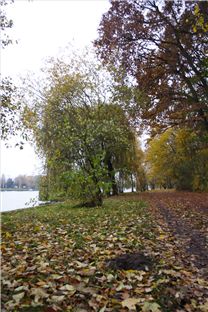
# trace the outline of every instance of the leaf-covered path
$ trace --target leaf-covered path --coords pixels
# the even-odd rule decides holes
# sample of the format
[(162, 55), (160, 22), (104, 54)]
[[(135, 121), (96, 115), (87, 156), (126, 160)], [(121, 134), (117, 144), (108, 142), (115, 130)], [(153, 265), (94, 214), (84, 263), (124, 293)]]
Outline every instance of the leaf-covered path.
[[(208, 285), (206, 273), (207, 256), (205, 246), (207, 234), (207, 195), (171, 192), (157, 192), (138, 195), (126, 195), (106, 200), (103, 208), (73, 208), (71, 203), (29, 209), (2, 214), (2, 311), (32, 311), (36, 312), (73, 311), (77, 312), (96, 311), (104, 312), (119, 311), (142, 311), (146, 312), (171, 311), (206, 312), (208, 308)], [(108, 266), (109, 261), (113, 259), (124, 259), (134, 264), (140, 254), (142, 259), (151, 259), (137, 270), (117, 268)]]
[(175, 239), (175, 241), (179, 248), (179, 255), (187, 265), (193, 265), (202, 270), (208, 277), (208, 194), (177, 192), (158, 192), (153, 193), (148, 193), (141, 197), (149, 202), (156, 219), (160, 223), (164, 230), (173, 234)]

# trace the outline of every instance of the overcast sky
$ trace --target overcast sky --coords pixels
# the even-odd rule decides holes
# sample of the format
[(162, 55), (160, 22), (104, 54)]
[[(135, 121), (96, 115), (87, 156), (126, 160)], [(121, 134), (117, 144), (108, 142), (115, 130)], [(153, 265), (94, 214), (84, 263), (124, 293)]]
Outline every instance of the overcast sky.
[[(9, 36), (18, 41), (18, 44), (14, 44), (7, 47), (1, 51), (1, 70), (2, 76), (10, 76), (15, 79), (20, 75), (23, 76), (29, 69), (37, 73), (42, 66), (46, 57), (50, 56), (56, 56), (69, 43), (73, 43), (74, 46), (82, 49), (93, 41), (97, 36), (97, 29), (103, 13), (107, 11), (110, 5), (108, 0), (35, 0), (31, 1), (23, 0), (15, 0), (15, 3), (6, 7), (7, 16), (13, 20), (14, 24), (13, 28), (7, 32)], [(5, 148), (3, 141), (1, 143), (1, 174), (5, 174), (8, 177), (14, 177), (20, 174), (32, 175), (41, 173), (41, 164), (34, 152), (34, 148), (28, 145), (22, 150), (11, 148)]]

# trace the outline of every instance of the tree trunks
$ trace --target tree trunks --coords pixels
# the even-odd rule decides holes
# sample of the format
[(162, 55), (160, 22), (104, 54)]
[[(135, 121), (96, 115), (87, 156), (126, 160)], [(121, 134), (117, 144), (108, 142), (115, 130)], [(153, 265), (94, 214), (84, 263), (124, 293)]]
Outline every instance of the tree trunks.
[(109, 177), (112, 184), (112, 195), (118, 195), (118, 189), (115, 178), (114, 169), (111, 161), (109, 157), (107, 161), (108, 173)]

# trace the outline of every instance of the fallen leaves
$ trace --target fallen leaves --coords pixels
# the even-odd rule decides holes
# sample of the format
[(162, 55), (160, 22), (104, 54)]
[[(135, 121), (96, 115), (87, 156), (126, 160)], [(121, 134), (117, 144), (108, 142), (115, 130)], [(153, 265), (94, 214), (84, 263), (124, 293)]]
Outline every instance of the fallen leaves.
[(136, 312), (136, 305), (141, 302), (141, 299), (139, 298), (128, 298), (124, 300), (121, 302), (122, 307), (126, 307), (130, 310), (135, 310)]
[(12, 297), (16, 304), (19, 304), (20, 300), (24, 297), (25, 293), (26, 292), (23, 292), (16, 294), (12, 296)]
[(160, 305), (155, 302), (144, 302), (144, 304), (142, 308), (142, 311), (145, 312), (161, 312)]
[(12, 234), (8, 232), (7, 233), (6, 231), (5, 236), (7, 239), (11, 239), (12, 238)]
[(31, 296), (34, 296), (34, 302), (37, 303), (41, 300), (40, 299), (48, 298), (49, 296), (46, 291), (47, 290), (45, 290), (42, 288), (31, 288), (30, 293)]
[[(132, 311), (155, 312), (172, 311), (203, 312), (207, 311), (208, 284), (203, 272), (194, 266), (185, 266), (183, 260), (183, 253), (179, 254), (180, 243), (162, 222), (158, 219), (154, 220), (151, 215), (152, 210), (142, 203), (131, 199), (127, 201), (124, 196), (117, 200), (108, 200), (103, 208), (87, 209), (70, 209), (69, 204), (36, 208), (3, 214), (2, 233), (2, 301), (3, 311), (30, 311), (31, 307), (44, 312), (69, 311), (95, 311), (105, 312), (118, 311), (125, 312)], [(133, 254), (140, 251), (153, 261), (151, 265), (140, 270), (118, 270), (109, 268), (106, 264), (110, 260), (125, 255)]]
[(199, 306), (199, 308), (200, 308), (202, 312), (207, 312), (208, 310), (208, 298), (205, 303)]

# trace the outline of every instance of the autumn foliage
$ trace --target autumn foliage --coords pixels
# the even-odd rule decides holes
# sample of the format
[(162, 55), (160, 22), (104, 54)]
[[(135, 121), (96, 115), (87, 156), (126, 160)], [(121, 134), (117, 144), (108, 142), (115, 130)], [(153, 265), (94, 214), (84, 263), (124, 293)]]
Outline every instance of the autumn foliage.
[(99, 37), (95, 42), (98, 53), (105, 63), (113, 65), (119, 71), (124, 73), (122, 84), (125, 84), (125, 79), (131, 82), (133, 78), (137, 88), (142, 94), (146, 94), (147, 98), (142, 97), (134, 103), (137, 118), (141, 118), (143, 123), (151, 125), (153, 132), (172, 126), (184, 124), (208, 129), (207, 102), (208, 104), (207, 65), (206, 53), (207, 47), (207, 34), (205, 12), (208, 8), (208, 2), (202, 1), (149, 1), (118, 0), (120, 1), (111, 1), (111, 6), (108, 12), (104, 14), (99, 29)]

